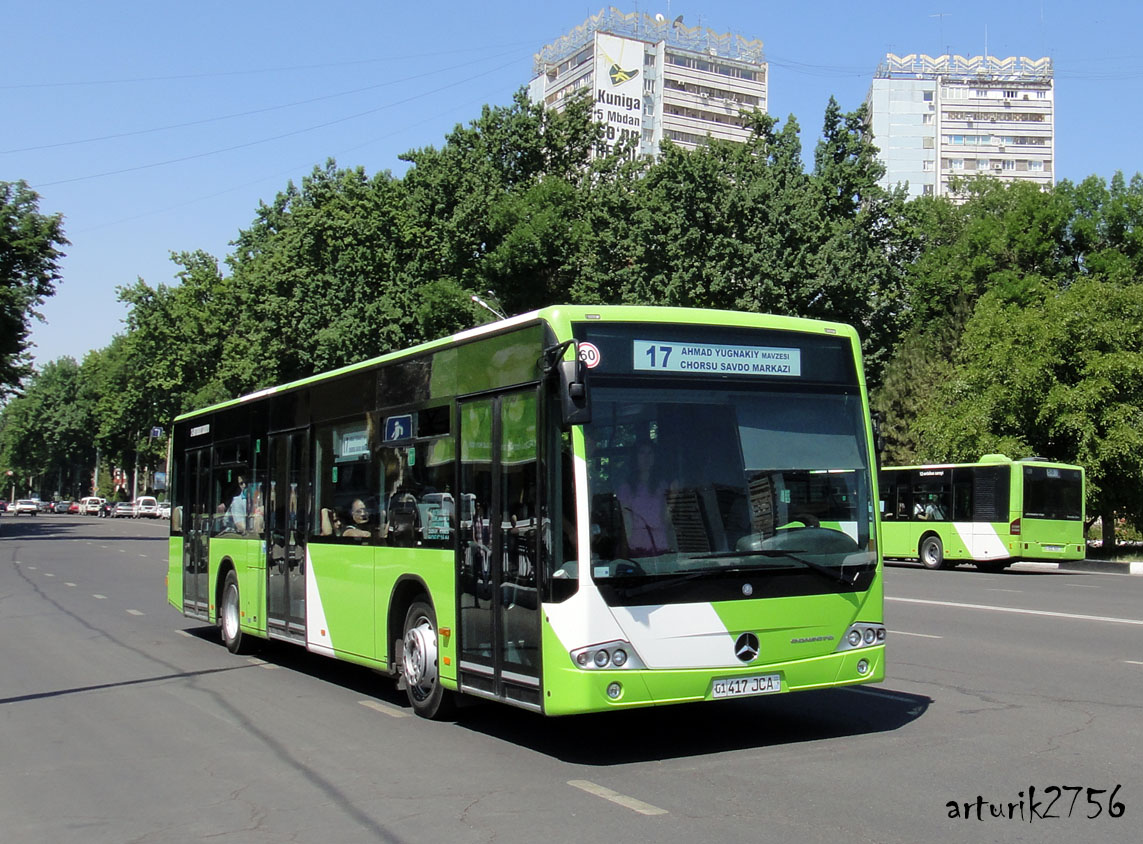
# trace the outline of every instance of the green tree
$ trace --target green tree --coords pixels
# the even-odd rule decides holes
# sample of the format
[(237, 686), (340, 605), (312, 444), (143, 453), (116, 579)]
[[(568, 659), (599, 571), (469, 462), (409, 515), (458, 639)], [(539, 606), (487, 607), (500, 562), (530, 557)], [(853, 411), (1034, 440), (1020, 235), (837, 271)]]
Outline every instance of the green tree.
[(32, 319), (40, 317), (36, 310), (53, 293), (60, 279), (59, 262), (65, 254), (59, 248), (68, 244), (63, 234), (62, 217), (58, 215), (41, 215), (38, 210), (39, 197), (23, 180), (12, 183), (0, 181), (0, 397), (19, 387), (21, 380), (31, 372), (27, 353)]
[(952, 376), (937, 391), (938, 401), (916, 419), (926, 457), (953, 460), (975, 459), (984, 452), (1000, 452), (1015, 456), (1037, 455), (1086, 467), (1089, 510), (1111, 526), (1116, 516), (1143, 523), (1143, 286), (1082, 278), (1064, 289), (1045, 289), (1037, 302), (1015, 301), (996, 291), (983, 296), (961, 337)]

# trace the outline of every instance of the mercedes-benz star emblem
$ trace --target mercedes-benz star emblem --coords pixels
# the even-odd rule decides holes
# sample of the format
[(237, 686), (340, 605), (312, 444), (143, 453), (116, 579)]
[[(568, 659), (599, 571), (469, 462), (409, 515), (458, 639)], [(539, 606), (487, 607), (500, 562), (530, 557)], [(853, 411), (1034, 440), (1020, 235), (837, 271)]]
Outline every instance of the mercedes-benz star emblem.
[(755, 659), (759, 653), (760, 644), (757, 635), (751, 632), (740, 634), (735, 644), (735, 654), (738, 659), (744, 663), (748, 663)]

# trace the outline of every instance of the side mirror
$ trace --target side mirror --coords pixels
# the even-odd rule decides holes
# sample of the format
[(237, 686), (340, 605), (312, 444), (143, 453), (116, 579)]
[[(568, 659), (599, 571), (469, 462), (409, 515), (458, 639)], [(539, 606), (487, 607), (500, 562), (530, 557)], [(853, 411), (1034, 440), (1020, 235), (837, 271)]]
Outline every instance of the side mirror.
[(563, 360), (558, 362), (559, 388), (561, 407), (561, 421), (564, 428), (589, 423), (592, 417), (590, 393), (587, 382), (587, 366), (577, 357), (573, 360)]

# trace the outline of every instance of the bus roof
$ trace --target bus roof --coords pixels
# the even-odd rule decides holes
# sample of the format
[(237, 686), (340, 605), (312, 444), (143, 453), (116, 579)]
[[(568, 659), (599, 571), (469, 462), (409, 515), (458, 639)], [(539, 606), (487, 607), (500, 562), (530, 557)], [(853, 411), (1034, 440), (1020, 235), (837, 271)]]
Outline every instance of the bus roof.
[(827, 334), (850, 338), (856, 353), (860, 354), (860, 343), (856, 330), (847, 324), (789, 316), (720, 310), (675, 307), (619, 305), (555, 305), (480, 325), (449, 336), (250, 393), (240, 397), (178, 415), (175, 422), (334, 377), (347, 374), (379, 364), (394, 361), (538, 322), (549, 324), (559, 341), (572, 339), (572, 323), (589, 322), (649, 322), (688, 325), (723, 325), (728, 327), (763, 328), (813, 334)]

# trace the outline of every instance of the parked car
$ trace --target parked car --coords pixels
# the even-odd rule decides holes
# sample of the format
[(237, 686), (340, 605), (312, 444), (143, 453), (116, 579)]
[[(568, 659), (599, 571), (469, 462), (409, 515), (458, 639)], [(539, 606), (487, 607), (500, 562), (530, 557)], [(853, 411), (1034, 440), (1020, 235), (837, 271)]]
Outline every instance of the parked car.
[(104, 499), (96, 496), (89, 496), (80, 500), (80, 513), (84, 515), (98, 515), (101, 507), (104, 503)]
[(156, 498), (149, 496), (141, 496), (134, 502), (135, 506), (135, 517), (140, 518), (142, 517), (153, 518), (158, 518), (158, 503)]
[(133, 502), (121, 501), (115, 504), (111, 511), (111, 516), (116, 518), (127, 517), (135, 517), (135, 507)]
[(159, 518), (169, 519), (171, 516), (171, 506), (170, 501), (164, 501), (159, 504), (158, 511)]
[(36, 501), (38, 511), (44, 513), (49, 513), (53, 512), (54, 506), (52, 501), (46, 501), (38, 499), (32, 499)]
[(6, 512), (8, 508), (8, 503), (0, 499), (0, 513)]
[(34, 516), (38, 514), (39, 510), (39, 505), (37, 501), (32, 499), (21, 499), (16, 501), (14, 508), (14, 515), (29, 515)]
[(80, 514), (80, 503), (77, 501), (72, 501), (69, 505), (67, 511), (70, 514)]
[(53, 512), (60, 514), (66, 514), (69, 510), (71, 502), (66, 500), (62, 500), (53, 503), (52, 508)]

